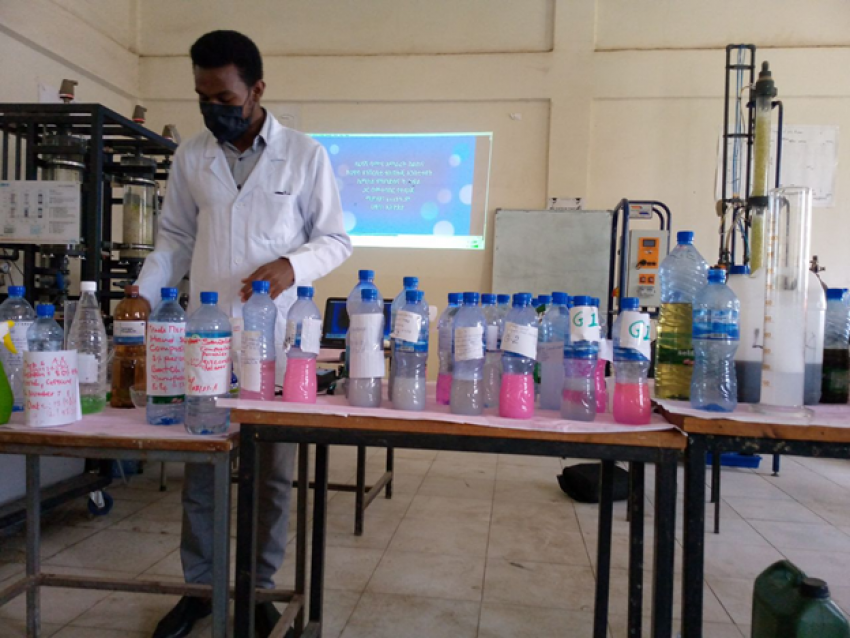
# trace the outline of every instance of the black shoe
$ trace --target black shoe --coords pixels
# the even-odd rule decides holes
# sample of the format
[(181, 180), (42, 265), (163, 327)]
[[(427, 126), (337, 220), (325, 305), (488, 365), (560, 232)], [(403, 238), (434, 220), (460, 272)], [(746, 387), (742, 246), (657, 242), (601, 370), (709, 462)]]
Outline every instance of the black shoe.
[(153, 634), (153, 638), (183, 638), (190, 633), (196, 622), (210, 615), (212, 610), (210, 600), (184, 596), (175, 607), (162, 618)]
[[(267, 638), (271, 633), (281, 618), (281, 614), (275, 607), (272, 602), (258, 603), (255, 608), (255, 638)], [(291, 629), (285, 634), (285, 638), (289, 638), (295, 634)]]

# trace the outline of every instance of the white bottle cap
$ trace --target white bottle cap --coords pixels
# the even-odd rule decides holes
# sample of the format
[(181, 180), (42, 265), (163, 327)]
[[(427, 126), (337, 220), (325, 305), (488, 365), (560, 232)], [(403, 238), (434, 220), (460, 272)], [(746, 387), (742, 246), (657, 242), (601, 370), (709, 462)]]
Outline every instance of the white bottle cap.
[(96, 282), (87, 281), (83, 281), (80, 285), (80, 289), (82, 293), (89, 292), (96, 292), (97, 288)]

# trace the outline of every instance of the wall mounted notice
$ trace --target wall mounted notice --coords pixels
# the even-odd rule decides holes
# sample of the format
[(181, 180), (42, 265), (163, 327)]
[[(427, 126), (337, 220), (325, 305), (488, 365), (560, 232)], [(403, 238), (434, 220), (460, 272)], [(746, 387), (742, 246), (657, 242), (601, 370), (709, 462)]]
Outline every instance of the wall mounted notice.
[(52, 427), (70, 424), (82, 419), (79, 397), (77, 350), (52, 352), (24, 352), (24, 376), (25, 424), (31, 427)]
[(7, 243), (80, 243), (80, 184), (75, 182), (55, 181), (36, 181), (17, 180), (13, 181), (0, 181), (0, 241)]

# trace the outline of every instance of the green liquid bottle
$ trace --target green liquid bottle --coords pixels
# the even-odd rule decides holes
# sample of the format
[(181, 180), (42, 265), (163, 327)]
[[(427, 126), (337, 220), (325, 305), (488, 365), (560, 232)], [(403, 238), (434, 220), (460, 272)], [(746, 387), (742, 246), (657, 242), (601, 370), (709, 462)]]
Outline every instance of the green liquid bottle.
[(12, 414), (14, 399), (10, 383), (1, 362), (0, 365), (0, 425), (8, 423)]

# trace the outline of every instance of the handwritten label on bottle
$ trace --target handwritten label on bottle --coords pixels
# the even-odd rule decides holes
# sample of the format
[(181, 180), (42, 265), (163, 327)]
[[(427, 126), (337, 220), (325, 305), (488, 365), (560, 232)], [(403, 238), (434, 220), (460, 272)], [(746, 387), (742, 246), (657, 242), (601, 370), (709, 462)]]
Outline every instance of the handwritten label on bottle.
[(351, 317), (349, 331), (349, 342), (351, 358), (349, 369), (350, 378), (358, 379), (383, 377), (385, 372), (385, 365), (383, 349), (383, 331), (384, 319), (383, 314), (359, 314)]
[(184, 369), (185, 323), (157, 322), (151, 322), (148, 326), (147, 349), (147, 394), (151, 396), (166, 397), (175, 397), (184, 396), (186, 389), (185, 374)]
[(398, 311), (395, 321), (395, 330), (393, 336), (395, 339), (407, 342), (414, 343), (418, 342), (422, 324), (422, 318), (419, 314), (408, 311)]
[(572, 342), (581, 341), (599, 342), (600, 338), (600, 326), (598, 318), (598, 308), (591, 306), (576, 306), (570, 310), (570, 334)]
[(502, 351), (517, 354), (532, 359), (536, 359), (537, 351), (538, 328), (534, 326), (529, 326), (519, 325), (508, 321), (505, 325), (504, 335), (502, 341)]
[(185, 338), (185, 352), (186, 394), (190, 396), (213, 396), (227, 394), (230, 389), (230, 361), (231, 337), (221, 337), (211, 338), (191, 335)]
[(648, 314), (635, 311), (625, 311), (620, 314), (620, 327), (619, 342), (621, 348), (628, 348), (636, 350), (646, 359), (650, 359), (650, 322)]
[(77, 350), (53, 352), (25, 352), (24, 357), (23, 377), (25, 408), (25, 424), (31, 427), (51, 427), (69, 424), (82, 419), (79, 400), (78, 371), (78, 363)]
[(455, 361), (465, 361), (481, 359), (484, 357), (484, 326), (475, 326), (473, 327), (463, 327), (455, 329), (455, 346), (454, 357)]

